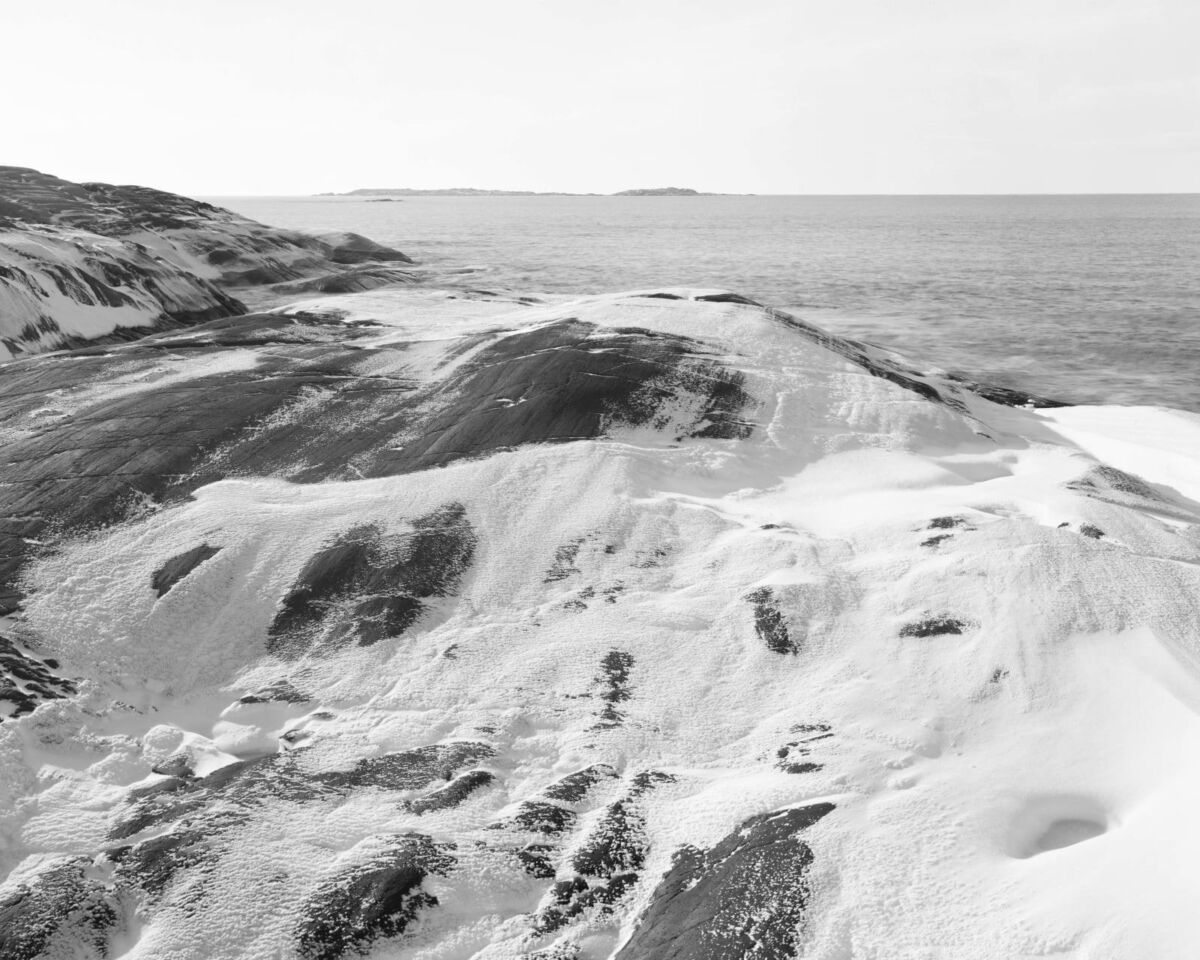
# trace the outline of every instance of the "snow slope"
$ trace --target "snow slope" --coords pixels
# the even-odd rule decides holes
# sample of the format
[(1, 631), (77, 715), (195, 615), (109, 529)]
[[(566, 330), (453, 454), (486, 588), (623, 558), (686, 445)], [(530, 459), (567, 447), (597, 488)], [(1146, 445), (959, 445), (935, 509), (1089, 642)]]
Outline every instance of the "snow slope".
[(508, 958), (1079, 958), (1190, 958), (1200, 938), (1189, 814), (1200, 799), (1200, 480), (1197, 418), (1164, 409), (1004, 407), (880, 350), (836, 338), (789, 316), (716, 291), (663, 290), (574, 299), (395, 290), (326, 298), (80, 356), (39, 357), (7, 365), (0, 382), (8, 619), (0, 654), (12, 715), (0, 724), (0, 956)]

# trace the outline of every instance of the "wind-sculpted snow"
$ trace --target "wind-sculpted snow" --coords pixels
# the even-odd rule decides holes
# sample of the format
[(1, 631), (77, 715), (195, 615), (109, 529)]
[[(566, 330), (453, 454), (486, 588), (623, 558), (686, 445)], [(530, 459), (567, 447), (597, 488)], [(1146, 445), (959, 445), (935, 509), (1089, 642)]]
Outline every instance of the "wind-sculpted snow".
[(0, 373), (3, 622), (0, 672), (0, 957), (529, 959), (533, 960), (933, 957), (1190, 958), (1198, 938), (1190, 816), (1200, 799), (1200, 462), (1200, 419), (1153, 409), (1055, 408), (989, 392), (725, 292), (670, 289), (576, 299), (405, 287), (314, 299), (278, 310), (5, 363)]

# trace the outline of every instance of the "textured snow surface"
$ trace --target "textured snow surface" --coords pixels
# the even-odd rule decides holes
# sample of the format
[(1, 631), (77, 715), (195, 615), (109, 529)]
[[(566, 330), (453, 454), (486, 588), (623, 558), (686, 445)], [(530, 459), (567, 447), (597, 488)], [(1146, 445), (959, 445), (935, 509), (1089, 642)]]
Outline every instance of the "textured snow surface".
[[(882, 351), (832, 338), (791, 317), (709, 291), (666, 290), (568, 300), (390, 290), (317, 300), (280, 311), (279, 322), (323, 314), (321, 337), (346, 336), (328, 373), (350, 392), (389, 383), (417, 398), (399, 414), (375, 412), (377, 431), (334, 469), (319, 457), (323, 435), (333, 456), (364, 428), (325, 383), (224, 436), (187, 468), (214, 479), (147, 502), (101, 528), (49, 527), (21, 569), (22, 609), (7, 620), (13, 660), (69, 680), (0, 726), (0, 956), (244, 958), (646, 958), (1191, 958), (1200, 939), (1192, 814), (1200, 803), (1200, 417), (1156, 408), (1019, 408), (999, 406)], [(314, 365), (333, 348), (308, 340), (219, 343), (197, 327), (182, 339), (122, 348), (55, 399), (54, 426), (9, 399), (4, 428), (24, 439), (194, 381), (260, 393), (290, 350)], [(632, 383), (598, 418), (560, 419), (602, 376)], [(294, 467), (244, 452), (304, 428)], [(553, 376), (514, 385), (502, 376), (528, 368)], [(476, 445), (437, 447), (429, 429)], [(470, 402), (453, 428), (437, 418)], [(539, 344), (514, 357), (505, 344)]]

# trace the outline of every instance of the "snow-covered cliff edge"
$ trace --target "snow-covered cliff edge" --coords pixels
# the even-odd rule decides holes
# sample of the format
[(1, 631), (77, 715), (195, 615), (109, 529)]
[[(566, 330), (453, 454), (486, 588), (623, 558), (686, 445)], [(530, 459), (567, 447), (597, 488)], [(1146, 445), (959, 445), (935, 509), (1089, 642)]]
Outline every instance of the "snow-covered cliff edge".
[(903, 361), (728, 294), (674, 289), (572, 299), (390, 290), (312, 301), (276, 313), (222, 320), (108, 349), (13, 361), (0, 372), (2, 551), (8, 615), (0, 651), (9, 715), (0, 725), (0, 955), (154, 958), (347, 957), (687, 960), (734, 958), (1189, 957), (1198, 938), (1188, 814), (1200, 797), (1200, 468), (1172, 448), (1197, 449), (1198, 418), (1164, 411), (1004, 407)]

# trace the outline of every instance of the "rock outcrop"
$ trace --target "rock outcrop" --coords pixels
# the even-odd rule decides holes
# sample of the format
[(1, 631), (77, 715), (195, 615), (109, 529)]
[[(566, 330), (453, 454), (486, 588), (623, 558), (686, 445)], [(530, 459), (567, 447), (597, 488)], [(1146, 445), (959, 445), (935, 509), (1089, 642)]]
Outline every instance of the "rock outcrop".
[(350, 232), (309, 233), (266, 226), (210, 204), (146, 187), (71, 182), (26, 168), (0, 166), (0, 358), (76, 346), (82, 341), (114, 336), (125, 339), (247, 312), (227, 289), (278, 284), (299, 284), (286, 292), (348, 292), (413, 281), (413, 275), (396, 267), (413, 262), (407, 255)]
[(1023, 397), (991, 395), (727, 292), (669, 289), (575, 298), (394, 288), (315, 300), (116, 343), (12, 361), (0, 366), (0, 569), (6, 610), (0, 669), (0, 956), (187, 960), (380, 957), (575, 960), (774, 960), (947, 955), (959, 960), (1048, 955), (1188, 959), (1199, 939), (1188, 820), (1200, 781), (1200, 469), (1175, 451), (1200, 448), (1200, 419), (1150, 410), (1115, 435), (1111, 410), (1036, 409)]
[(22, 224), (18, 229), (0, 229), (0, 359), (82, 345), (102, 338), (127, 339), (245, 313), (244, 305), (212, 283), (157, 256), (142, 245), (80, 231), (52, 226)]
[(335, 273), (340, 265), (372, 263), (413, 263), (407, 255), (352, 233), (335, 231), (310, 233), (267, 226), (208, 203), (146, 187), (72, 182), (26, 168), (0, 166), (0, 228), (20, 228), (28, 224), (50, 224), (141, 244), (154, 254), (202, 278), (228, 285), (259, 285), (307, 278), (319, 273)]

